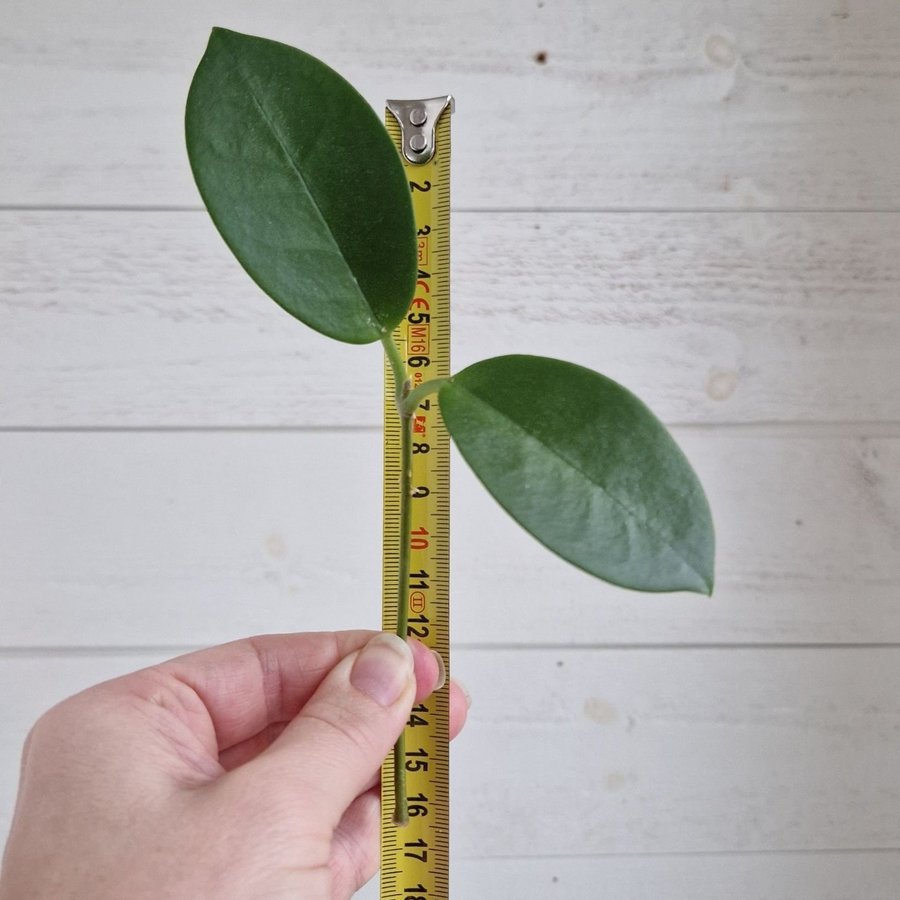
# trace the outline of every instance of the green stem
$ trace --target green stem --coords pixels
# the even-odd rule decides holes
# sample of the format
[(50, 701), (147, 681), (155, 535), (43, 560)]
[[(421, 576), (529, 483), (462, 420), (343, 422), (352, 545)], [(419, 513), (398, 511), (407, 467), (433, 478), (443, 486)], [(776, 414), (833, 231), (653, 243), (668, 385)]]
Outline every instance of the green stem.
[(402, 401), (400, 412), (402, 417), (404, 414), (412, 416), (416, 408), (426, 396), (439, 391), (441, 387), (449, 382), (450, 378), (435, 378), (422, 383), (408, 392), (408, 393)]
[(400, 512), (400, 535), (401, 545), (399, 549), (398, 602), (397, 635), (406, 640), (407, 636), (408, 618), (407, 588), (409, 579), (410, 556), (412, 449), (412, 419), (410, 415), (401, 413), (401, 443)]
[(389, 333), (384, 332), (380, 338), (387, 358), (391, 367), (395, 385), (395, 396), (399, 413), (404, 399), (410, 391), (410, 384), (406, 374), (405, 363), (399, 350)]
[[(401, 426), (400, 509), (399, 536), (400, 540), (397, 594), (397, 636), (407, 640), (408, 620), (407, 585), (409, 578), (410, 552), (409, 536), (411, 528), (412, 414), (406, 410), (406, 401), (411, 394), (409, 380), (406, 375), (405, 363), (399, 350), (389, 334), (384, 334), (381, 339), (394, 376), (396, 404)], [(407, 800), (405, 762), (405, 735), (402, 731), (393, 750), (394, 785), (395, 791), (393, 820), (395, 825), (402, 827), (409, 823)]]

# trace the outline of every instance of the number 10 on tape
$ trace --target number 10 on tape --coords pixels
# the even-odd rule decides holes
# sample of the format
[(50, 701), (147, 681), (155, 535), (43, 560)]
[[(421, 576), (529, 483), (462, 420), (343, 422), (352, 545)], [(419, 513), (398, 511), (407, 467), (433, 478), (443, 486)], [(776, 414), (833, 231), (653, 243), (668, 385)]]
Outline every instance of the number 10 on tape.
[[(401, 535), (401, 424), (396, 409), (394, 378), (389, 365), (385, 365), (383, 629), (396, 630), (402, 593), (408, 608), (407, 636), (416, 638), (441, 654), (449, 674), (449, 437), (441, 422), (436, 393), (426, 397), (412, 415), (410, 533)], [(409, 181), (417, 234), (418, 272), (415, 293), (408, 314), (392, 334), (404, 360), (411, 387), (450, 375), (450, 119), (454, 105), (452, 96), (418, 100), (388, 100), (385, 123), (402, 157)], [(449, 900), (449, 683), (414, 708), (403, 734), (404, 747), (400, 762), (406, 777), (409, 825), (399, 826), (393, 822), (395, 774), (392, 757), (382, 767), (381, 900)], [(410, 552), (408, 584), (398, 593), (400, 542), (406, 542)]]

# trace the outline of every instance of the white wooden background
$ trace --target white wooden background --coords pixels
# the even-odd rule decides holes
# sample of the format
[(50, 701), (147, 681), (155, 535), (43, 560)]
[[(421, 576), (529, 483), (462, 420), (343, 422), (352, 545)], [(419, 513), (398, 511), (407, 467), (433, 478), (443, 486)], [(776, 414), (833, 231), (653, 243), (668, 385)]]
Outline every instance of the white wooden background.
[(379, 607), (379, 359), (376, 350), (338, 346), (296, 325), (240, 272), (201, 209), (183, 151), (182, 106), (212, 24), (282, 39), (315, 53), (346, 74), (378, 109), (385, 97), (453, 92), (455, 363), (507, 351), (550, 353), (595, 367), (633, 387), (673, 428), (707, 485), (719, 533), (717, 596), (641, 596), (601, 585), (546, 554), (497, 511), (461, 465), (454, 468), (454, 670), (475, 696), (468, 729), (454, 749), (454, 896), (610, 897), (646, 900), (889, 900), (900, 877), (900, 8), (895, 0), (495, 0), (286, 2), (69, 0), (4, 0), (0, 28), (0, 668), (0, 833), (9, 823), (20, 743), (32, 719), (74, 689), (189, 648), (256, 632), (376, 625)]

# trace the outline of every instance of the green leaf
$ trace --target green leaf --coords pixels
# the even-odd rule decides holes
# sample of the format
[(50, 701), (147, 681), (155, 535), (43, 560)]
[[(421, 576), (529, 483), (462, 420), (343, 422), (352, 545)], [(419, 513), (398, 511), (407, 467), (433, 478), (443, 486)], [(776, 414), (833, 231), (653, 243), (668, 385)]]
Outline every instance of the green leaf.
[(638, 398), (610, 379), (588, 369), (558, 360), (529, 356), (505, 356), (479, 362), (462, 371), (440, 389), (439, 403), (447, 428), (468, 463), (498, 502), (529, 532), (557, 554), (590, 573), (616, 585), (646, 591), (687, 590), (709, 594), (713, 585), (714, 537), (710, 511), (702, 488), (687, 460), (665, 428)]
[(375, 112), (347, 81), (314, 57), (281, 43), (215, 28), (192, 82), (186, 109), (186, 144), (195, 179), (214, 223), (237, 258), (256, 283), (288, 312), (320, 332), (346, 342), (365, 343), (379, 339), (383, 329), (392, 329), (406, 312), (413, 293), (416, 274), (415, 230), (409, 187), (397, 150)]

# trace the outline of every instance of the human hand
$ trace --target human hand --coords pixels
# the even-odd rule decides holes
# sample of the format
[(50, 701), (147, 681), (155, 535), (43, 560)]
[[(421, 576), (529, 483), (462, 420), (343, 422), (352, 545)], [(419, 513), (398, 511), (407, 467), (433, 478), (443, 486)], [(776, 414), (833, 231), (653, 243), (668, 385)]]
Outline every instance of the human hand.
[[(426, 646), (379, 633), (358, 631), (256, 637), (193, 653), (90, 688), (54, 707), (36, 723), (25, 745), (17, 806), (0, 876), (0, 900), (47, 898), (215, 900), (259, 898), (349, 898), (377, 869), (379, 845), (379, 767), (408, 719), (412, 705), (428, 696), (443, 678), (442, 663)], [(458, 685), (450, 683), (450, 733), (455, 737), (465, 722), (467, 701)]]

